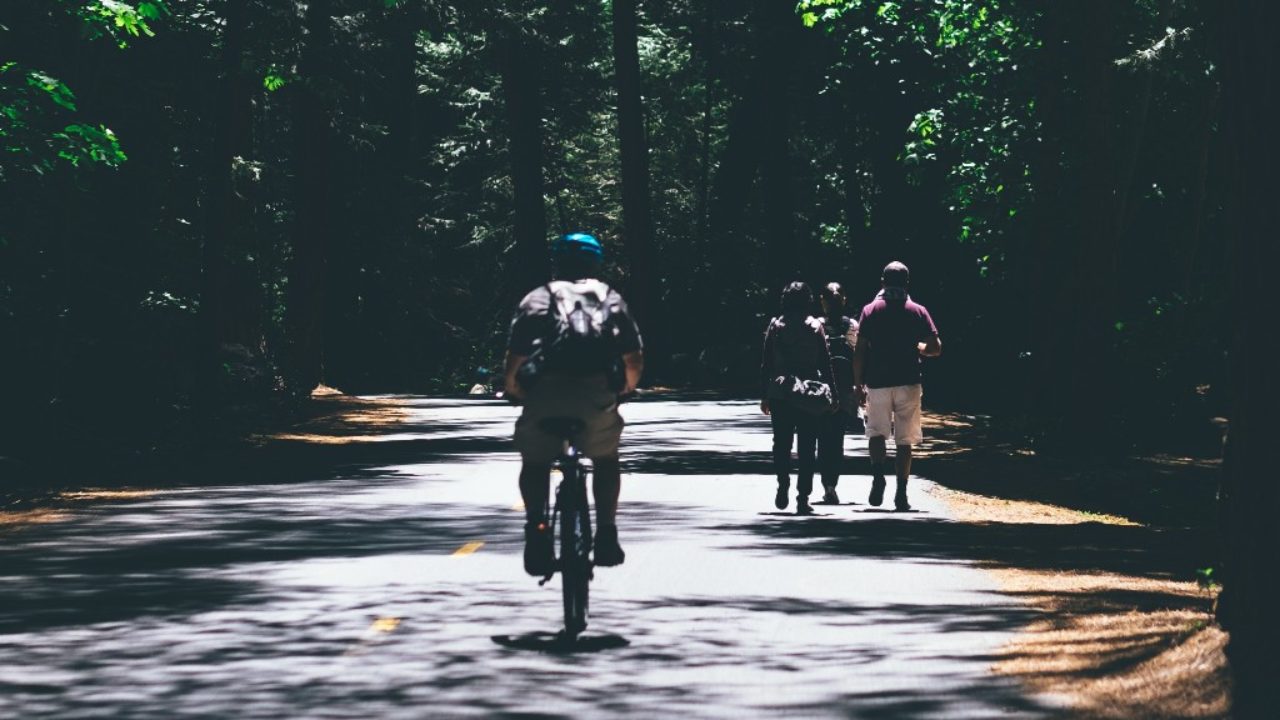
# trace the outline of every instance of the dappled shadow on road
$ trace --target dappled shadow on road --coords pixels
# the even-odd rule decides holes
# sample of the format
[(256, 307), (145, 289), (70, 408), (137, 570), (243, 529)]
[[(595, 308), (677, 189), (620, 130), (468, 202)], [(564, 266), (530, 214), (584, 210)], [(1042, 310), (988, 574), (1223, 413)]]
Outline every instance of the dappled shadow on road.
[(88, 487), (176, 488), (291, 484), (330, 479), (377, 480), (405, 474), (402, 466), (447, 460), (464, 463), (507, 453), (516, 458), (509, 437), (517, 410), (500, 401), (470, 398), (369, 400), (347, 398), (342, 401), (315, 401), (333, 410), (276, 435), (258, 437), (254, 444), (220, 449), (212, 455), (193, 454), (180, 467), (143, 476), (109, 477), (80, 475), (51, 477), (45, 472), (15, 473), (0, 489), (0, 510), (18, 511), (56, 505), (60, 493)]
[(334, 513), (331, 495), (314, 495), (311, 502), (266, 501), (253, 493), (230, 499), (224, 491), (215, 498), (186, 493), (180, 506), (171, 501), (119, 504), (94, 509), (94, 523), (55, 523), (26, 529), (20, 542), (0, 549), (6, 592), (0, 595), (0, 634), (26, 632), (54, 626), (80, 626), (160, 615), (181, 616), (216, 608), (270, 603), (276, 600), (260, 583), (259, 564), (414, 553), (446, 555), (467, 542), (482, 537), (495, 544), (517, 542), (518, 524), (509, 522), (509, 511), (470, 512), (464, 517), (451, 516), (443, 507), (370, 508), (368, 515)]
[[(10, 543), (0, 547), (0, 576), (7, 591), (0, 595), (0, 635), (158, 616), (183, 616), (229, 606), (268, 605), (278, 600), (262, 582), (257, 569), (264, 566), (384, 556), (446, 556), (469, 542), (482, 539), (490, 551), (520, 548), (522, 522), (510, 506), (470, 506), (460, 515), (457, 504), (423, 499), (407, 489), (402, 495), (393, 488), (368, 494), (362, 482), (335, 481), (276, 489), (266, 498), (258, 489), (222, 488), (165, 493), (78, 510), (80, 522), (59, 522), (27, 527)], [(629, 537), (642, 540), (695, 522), (696, 508), (634, 503), (628, 509), (637, 520)], [(511, 575), (516, 578), (520, 567), (512, 562)]]
[(623, 456), (624, 471), (634, 473), (676, 475), (770, 475), (772, 471), (770, 452), (756, 452), (728, 449), (722, 451), (693, 449), (689, 450), (646, 450), (640, 447), (632, 447)]
[[(559, 590), (519, 575), (520, 517), (516, 508), (509, 434), (516, 410), (489, 400), (403, 400), (397, 422), (336, 423), (305, 428), (200, 477), (175, 478), (166, 490), (108, 503), (61, 501), (77, 521), (27, 527), (0, 551), (0, 572), (7, 592), (0, 598), (0, 715), (8, 696), (32, 718), (103, 714), (264, 718), (319, 716), (654, 717), (832, 716), (863, 717), (1045, 716), (1051, 712), (987, 672), (995, 642), (1036, 616), (1019, 602), (976, 591), (941, 597), (885, 596), (875, 590), (849, 598), (808, 598), (809, 589), (775, 583), (767, 573), (734, 588), (685, 581), (638, 592), (623, 573), (593, 588), (591, 633), (573, 648), (557, 647), (552, 633), (521, 631), (559, 625)], [(940, 523), (930, 516), (860, 515), (848, 507), (822, 508), (826, 516), (775, 519), (718, 508), (628, 501), (625, 514), (630, 569), (645, 568), (644, 546), (676, 540), (678, 552), (701, 549), (712, 565), (739, 561), (748, 575), (764, 560), (866, 557), (922, 563), (1027, 563), (1047, 555), (1063, 567), (1119, 567), (1128, 560), (1075, 545), (1129, 542), (1131, 537), (1054, 536), (1031, 530)], [(634, 422), (623, 453), (629, 473), (689, 476), (769, 476), (768, 434), (759, 415), (680, 420), (681, 408), (655, 407), (663, 416)], [(467, 486), (476, 479), (500, 482), (510, 489), (508, 505), (478, 505)], [(487, 548), (463, 561), (449, 555), (480, 538)], [(697, 577), (714, 569), (691, 563), (679, 571)]]
[[(666, 442), (663, 446), (651, 449), (640, 443), (632, 441), (623, 448), (622, 463), (625, 471), (646, 474), (728, 476), (739, 475), (762, 477), (772, 477), (774, 473), (771, 454), (768, 450), (744, 450), (739, 446), (727, 446), (723, 449), (707, 449), (708, 441), (699, 442), (695, 438), (688, 441), (689, 449), (681, 449), (678, 442)], [(844, 458), (841, 468), (841, 476), (848, 476), (867, 471), (866, 460), (852, 456)], [(767, 440), (762, 440), (761, 445), (767, 445)]]
[[(1097, 523), (1055, 524), (977, 522), (963, 523), (938, 519), (889, 515), (853, 520), (817, 518), (802, 522), (749, 523), (711, 527), (716, 532), (753, 538), (738, 547), (758, 552), (877, 559), (906, 563), (975, 564), (995, 570), (1009, 604), (1016, 608), (992, 609), (996, 617), (977, 617), (986, 628), (1010, 631), (1030, 629), (1017, 643), (1003, 650), (997, 659), (1009, 674), (1034, 682), (1078, 683), (1127, 673), (1194, 636), (1211, 612), (1214, 595), (1187, 582), (1214, 557), (1214, 549), (1195, 531)], [(934, 624), (952, 629), (974, 618), (975, 607), (941, 607)], [(811, 610), (802, 605), (795, 612)]]
[(566, 655), (601, 652), (626, 647), (631, 643), (622, 636), (610, 634), (585, 634), (571, 639), (562, 633), (542, 632), (533, 632), (519, 635), (496, 635), (491, 638), (494, 643), (507, 648), (521, 650), (528, 650), (556, 655)]
[(1047, 525), (1024, 523), (963, 523), (903, 513), (863, 514), (867, 517), (859, 520), (812, 518), (805, 522), (721, 524), (708, 529), (728, 534), (739, 533), (758, 539), (747, 547), (761, 551), (964, 563), (975, 562), (988, 566), (1076, 571), (1126, 572), (1148, 577), (1188, 579), (1212, 554), (1195, 531), (1114, 525), (1091, 522), (1068, 525)]
[[(628, 604), (614, 616), (617, 629), (631, 638), (632, 646), (617, 655), (618, 661), (658, 664), (675, 677), (731, 679), (727, 686), (713, 689), (695, 681), (685, 687), (689, 697), (669, 699), (676, 711), (697, 717), (706, 716), (706, 705), (719, 705), (723, 717), (778, 715), (790, 717), (1048, 717), (1053, 710), (1025, 696), (1015, 684), (990, 676), (985, 670), (994, 657), (978, 651), (996, 633), (1005, 633), (1026, 623), (1032, 613), (1017, 603), (869, 602), (806, 599), (788, 596), (668, 596)], [(621, 686), (629, 697), (643, 697), (649, 689), (640, 679)]]
[(950, 488), (993, 497), (1026, 500), (1119, 515), (1140, 522), (1164, 526), (1207, 527), (1214, 523), (1214, 505), (1221, 469), (1218, 455), (1201, 450), (1201, 457), (1154, 455), (1126, 457), (1102, 455), (1089, 447), (1072, 448), (1058, 456), (1037, 452), (1028, 447), (1024, 438), (999, 434), (992, 428), (989, 419), (955, 415), (926, 414), (926, 446), (915, 466), (918, 473)]

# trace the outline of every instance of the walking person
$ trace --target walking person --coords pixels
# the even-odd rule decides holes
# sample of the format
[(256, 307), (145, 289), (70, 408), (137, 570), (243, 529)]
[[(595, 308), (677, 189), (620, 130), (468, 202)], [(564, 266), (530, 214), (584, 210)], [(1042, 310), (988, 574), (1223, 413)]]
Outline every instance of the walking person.
[(813, 304), (813, 294), (804, 282), (792, 282), (782, 291), (780, 315), (769, 322), (764, 339), (761, 368), (762, 390), (761, 410), (771, 419), (773, 464), (777, 479), (776, 507), (781, 510), (787, 507), (790, 482), (790, 461), (793, 441), (797, 448), (798, 461), (796, 514), (807, 515), (813, 512), (809, 502), (816, 465), (816, 444), (820, 417), (793, 397), (777, 396), (775, 389), (787, 383), (809, 380), (830, 383), (832, 374), (829, 350), (821, 321), (808, 314)]
[(909, 270), (902, 262), (893, 261), (882, 272), (882, 289), (875, 299), (862, 309), (853, 366), (854, 381), (867, 400), (867, 431), (873, 474), (869, 503), (873, 506), (882, 505), (886, 484), (887, 436), (894, 436), (897, 484), (894, 508), (899, 511), (911, 510), (907, 494), (913, 447), (922, 441), (921, 414), (922, 387), (920, 366), (922, 357), (937, 357), (941, 352), (941, 343), (937, 329), (927, 309), (911, 299), (908, 293)]
[(839, 504), (840, 500), (836, 491), (843, 457), (843, 445), (846, 430), (858, 421), (859, 400), (856, 396), (853, 371), (853, 358), (857, 342), (858, 322), (845, 315), (846, 296), (840, 284), (832, 281), (824, 287), (820, 294), (823, 316), (822, 321), (831, 357), (833, 390), (839, 404), (836, 412), (821, 417), (817, 440), (817, 453), (823, 491), (823, 504)]

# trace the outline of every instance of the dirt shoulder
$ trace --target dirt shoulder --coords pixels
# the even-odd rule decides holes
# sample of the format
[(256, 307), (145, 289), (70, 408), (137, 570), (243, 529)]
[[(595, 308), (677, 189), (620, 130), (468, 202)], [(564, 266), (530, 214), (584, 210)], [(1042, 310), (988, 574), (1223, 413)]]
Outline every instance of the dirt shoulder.
[(39, 524), (60, 522), (69, 517), (68, 510), (88, 504), (136, 499), (188, 485), (234, 482), (286, 482), (293, 479), (312, 479), (335, 475), (343, 464), (389, 449), (387, 443), (370, 444), (396, 432), (408, 416), (402, 401), (393, 397), (371, 398), (349, 396), (328, 388), (320, 388), (299, 411), (301, 417), (284, 429), (250, 436), (244, 444), (214, 458), (217, 463), (168, 474), (143, 473), (122, 482), (96, 476), (75, 475), (49, 483), (37, 483), (16, 489), (0, 487), (0, 534)]
[[(1053, 461), (1037, 462), (1034, 454), (1008, 447), (981, 448), (982, 434), (970, 418), (933, 415), (930, 432), (941, 434), (944, 440), (925, 453), (921, 474), (944, 483), (934, 489), (960, 523), (1006, 529), (1009, 537), (1026, 539), (1024, 548), (991, 554), (981, 562), (995, 577), (1003, 591), (1037, 610), (1040, 616), (1003, 649), (993, 665), (994, 672), (1017, 678), (1034, 691), (1062, 697), (1075, 718), (1229, 718), (1229, 679), (1223, 650), (1227, 636), (1212, 621), (1217, 589), (1196, 580), (1196, 568), (1213, 565), (1212, 538), (1206, 527), (1172, 527), (1140, 522), (1104, 508), (1121, 506), (1140, 496), (1158, 497), (1163, 505), (1155, 509), (1166, 518), (1196, 517), (1196, 509), (1178, 506), (1201, 494), (1215, 463), (1196, 459), (1137, 458), (1109, 468), (1074, 467)], [(1099, 497), (1080, 492), (1081, 478), (1110, 477), (1114, 485)], [(1080, 508), (1064, 502), (1073, 486), (1085, 501)], [(948, 478), (964, 488), (948, 487)]]
[(290, 428), (273, 433), (257, 435), (250, 439), (256, 444), (295, 443), (337, 445), (374, 441), (404, 421), (408, 416), (402, 401), (392, 397), (374, 398), (350, 396), (328, 387), (322, 386), (312, 393), (305, 418)]

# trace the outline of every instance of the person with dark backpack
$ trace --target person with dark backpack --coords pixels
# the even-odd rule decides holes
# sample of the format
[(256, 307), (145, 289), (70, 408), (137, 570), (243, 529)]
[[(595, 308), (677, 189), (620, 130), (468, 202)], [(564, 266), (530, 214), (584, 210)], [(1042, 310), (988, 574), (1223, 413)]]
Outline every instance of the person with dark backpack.
[(562, 449), (562, 439), (539, 427), (544, 418), (578, 418), (584, 426), (572, 440), (581, 453), (593, 461), (597, 529), (594, 548), (594, 564), (607, 567), (621, 564), (626, 557), (618, 541), (616, 517), (620, 487), (619, 442), (624, 423), (618, 411), (618, 397), (635, 391), (643, 369), (642, 339), (622, 296), (599, 279), (604, 249), (592, 235), (577, 233), (559, 237), (552, 246), (556, 280), (530, 291), (521, 302), (512, 323), (506, 361), (505, 393), (524, 407), (515, 427), (514, 443), (523, 460), (519, 482), (526, 513), (524, 567), (531, 576), (551, 575), (554, 563), (553, 539), (546, 512), (552, 461)]
[(809, 501), (815, 468), (816, 439), (819, 426), (835, 407), (835, 399), (831, 393), (832, 368), (828, 345), (820, 320), (808, 315), (813, 303), (812, 293), (804, 282), (792, 282), (782, 291), (781, 314), (770, 321), (764, 337), (761, 370), (762, 392), (761, 411), (771, 418), (773, 464), (777, 479), (775, 505), (779, 510), (787, 508), (790, 483), (790, 462), (793, 443), (797, 446), (798, 461), (796, 514), (803, 515), (813, 514)]
[(840, 284), (832, 281), (819, 293), (824, 316), (822, 320), (831, 358), (833, 391), (839, 402), (837, 411), (821, 418), (817, 439), (818, 461), (824, 493), (822, 502), (826, 504), (840, 504), (836, 490), (843, 458), (843, 445), (846, 430), (860, 425), (859, 408), (853, 377), (853, 358), (857, 342), (858, 322), (844, 314), (846, 297)]

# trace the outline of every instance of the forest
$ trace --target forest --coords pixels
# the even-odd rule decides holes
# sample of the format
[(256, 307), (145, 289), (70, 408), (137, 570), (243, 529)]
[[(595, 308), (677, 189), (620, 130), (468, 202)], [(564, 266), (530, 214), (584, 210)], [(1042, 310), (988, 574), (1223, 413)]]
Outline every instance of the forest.
[(872, 298), (890, 259), (912, 268), (912, 295), (930, 307), (946, 345), (946, 358), (927, 364), (928, 405), (980, 414), (1041, 453), (1117, 457), (1136, 452), (1218, 454), (1229, 426), (1220, 508), (1226, 566), (1219, 616), (1232, 635), (1240, 708), (1266, 695), (1276, 633), (1263, 608), (1273, 601), (1276, 488), (1263, 457), (1275, 341), (1261, 320), (1275, 241), (1276, 10), (1265, 0), (1082, 0), (1070, 3), (1027, 0), (512, 0), (500, 4), (435, 0), (5, 0), (0, 7), (0, 418), (0, 473), (9, 476), (73, 466), (120, 472), (218, 450), (253, 428), (289, 417), (319, 384), (350, 393), (462, 393), (499, 375), (513, 305), (549, 275), (548, 240), (562, 232), (591, 232), (605, 243), (608, 274), (636, 311), (648, 351), (647, 387), (754, 395), (762, 333), (786, 281), (842, 282), (855, 306)]

